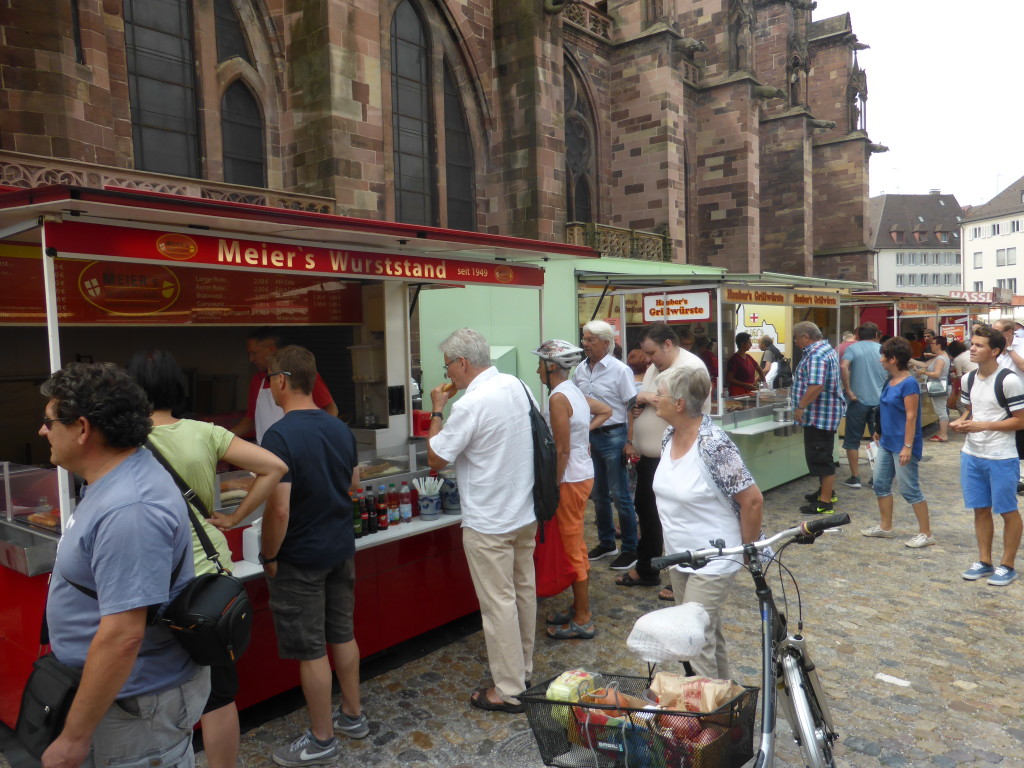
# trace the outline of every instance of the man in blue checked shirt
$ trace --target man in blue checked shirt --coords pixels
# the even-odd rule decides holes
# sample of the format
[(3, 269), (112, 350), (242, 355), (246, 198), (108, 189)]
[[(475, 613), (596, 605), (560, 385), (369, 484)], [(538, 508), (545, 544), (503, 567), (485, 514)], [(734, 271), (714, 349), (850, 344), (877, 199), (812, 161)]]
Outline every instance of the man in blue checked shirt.
[(794, 406), (794, 420), (803, 426), (805, 457), (809, 474), (819, 478), (819, 490), (807, 495), (808, 504), (799, 509), (803, 514), (833, 514), (837, 498), (834, 493), (835, 471), (834, 453), (836, 432), (847, 407), (843, 396), (839, 361), (836, 352), (824, 338), (818, 326), (812, 322), (805, 321), (794, 324), (794, 343), (804, 351), (795, 373), (791, 396)]

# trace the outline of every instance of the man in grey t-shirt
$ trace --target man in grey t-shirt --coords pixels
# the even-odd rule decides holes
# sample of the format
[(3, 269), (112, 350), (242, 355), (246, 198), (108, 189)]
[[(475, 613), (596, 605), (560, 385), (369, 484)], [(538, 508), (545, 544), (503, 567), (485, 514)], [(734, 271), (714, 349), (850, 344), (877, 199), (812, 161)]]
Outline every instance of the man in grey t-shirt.
[(52, 649), (59, 662), (82, 670), (81, 682), (61, 733), (42, 756), (44, 766), (115, 765), (193, 766), (192, 726), (198, 721), (209, 692), (209, 669), (196, 665), (165, 626), (147, 623), (149, 610), (174, 598), (194, 576), (190, 526), (184, 499), (171, 477), (144, 446), (151, 426), (147, 396), (125, 371), (110, 363), (72, 363), (53, 375), (40, 389), (48, 399), (40, 432), (50, 443), (52, 462), (85, 478), (82, 500), (68, 519), (50, 581), (46, 612)]
[(848, 403), (843, 444), (850, 466), (851, 476), (843, 484), (856, 489), (862, 487), (859, 475), (859, 455), (860, 443), (867, 425), (872, 435), (879, 431), (878, 413), (881, 391), (888, 377), (880, 361), (879, 329), (876, 324), (867, 321), (858, 330), (858, 341), (846, 348), (841, 361), (841, 375), (844, 389)]

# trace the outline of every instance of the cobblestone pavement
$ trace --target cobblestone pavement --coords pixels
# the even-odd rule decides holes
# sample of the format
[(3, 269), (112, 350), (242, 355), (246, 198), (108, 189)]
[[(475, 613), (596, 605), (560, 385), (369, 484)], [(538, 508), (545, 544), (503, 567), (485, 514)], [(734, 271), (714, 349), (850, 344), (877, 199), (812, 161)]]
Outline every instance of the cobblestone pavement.
[[(854, 522), (841, 533), (827, 533), (813, 546), (790, 546), (784, 559), (798, 579), (803, 600), (804, 632), (828, 693), (841, 739), (836, 749), (837, 764), (854, 768), (882, 766), (993, 766), (1024, 768), (1024, 721), (1021, 716), (1024, 657), (1021, 652), (1023, 580), (1003, 589), (961, 579), (960, 573), (977, 557), (971, 512), (962, 507), (958, 477), (960, 436), (947, 444), (927, 443), (921, 482), (930, 503), (936, 546), (914, 550), (903, 545), (917, 531), (911, 509), (897, 496), (895, 525), (901, 537), (890, 540), (862, 537), (859, 530), (878, 522), (874, 495), (867, 485), (858, 491), (838, 485), (838, 510), (850, 513)], [(489, 683), (482, 633), (478, 632), (363, 683), (363, 704), (372, 724), (366, 740), (343, 743), (341, 765), (466, 768), (531, 768), (542, 765), (525, 716), (481, 712), (467, 705), (472, 689)], [(606, 673), (643, 674), (646, 667), (625, 648), (625, 639), (638, 615), (668, 605), (657, 600), (654, 588), (618, 588), (605, 559), (592, 570), (592, 599), (600, 634), (593, 641), (553, 641), (538, 637), (533, 679), (538, 682), (575, 666)], [(735, 676), (743, 683), (759, 684), (758, 618), (750, 580), (739, 574), (724, 616)], [(272, 765), (271, 748), (306, 728), (305, 711), (299, 710), (250, 730), (242, 738), (242, 764), (255, 768)], [(804, 518), (796, 509), (814, 483), (807, 477), (766, 493), (765, 529), (771, 534)], [(779, 722), (779, 766), (802, 765), (785, 721)], [(541, 610), (564, 605), (564, 597), (542, 604)], [(790, 617), (795, 617), (794, 591), (788, 588)], [(849, 476), (846, 465), (838, 469), (837, 482)], [(996, 551), (1001, 549), (1001, 530), (997, 522)], [(862, 461), (862, 480), (871, 474)]]

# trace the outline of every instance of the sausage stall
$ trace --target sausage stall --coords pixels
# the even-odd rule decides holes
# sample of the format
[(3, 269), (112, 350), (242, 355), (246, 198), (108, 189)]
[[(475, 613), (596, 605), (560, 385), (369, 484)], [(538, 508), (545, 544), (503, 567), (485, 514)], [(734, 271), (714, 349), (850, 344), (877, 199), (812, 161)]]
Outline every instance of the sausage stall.
[[(0, 325), (5, 329), (0, 385), (0, 630), (0, 721), (13, 727), (25, 679), (39, 651), (38, 634), (56, 543), (74, 508), (77, 483), (67, 471), (50, 467), (47, 441), (37, 433), (44, 403), (38, 389), (50, 372), (73, 360), (125, 362), (138, 349), (161, 347), (171, 351), (186, 371), (193, 413), (228, 426), (242, 416), (248, 376), (244, 339), (254, 326), (272, 325), (285, 333), (285, 341), (310, 347), (342, 415), (354, 427), (365, 484), (399, 482), (426, 474), (425, 447), (413, 406), (419, 342), (417, 299), (421, 290), (444, 288), (454, 297), (464, 284), (527, 290), (541, 308), (545, 261), (587, 259), (596, 255), (590, 248), (253, 205), (126, 190), (56, 186), (25, 190), (0, 190)], [(455, 511), (430, 521), (416, 519), (357, 540), (356, 635), (363, 656), (373, 654), (478, 609), (461, 544), (460, 517)], [(241, 708), (298, 685), (297, 664), (278, 660), (265, 586), (245, 532), (237, 528), (229, 534), (237, 575), (246, 582), (255, 613), (252, 645), (239, 663)], [(539, 341), (539, 316), (532, 335)]]
[(728, 396), (723, 385), (726, 361), (735, 350), (735, 336), (742, 332), (750, 333), (754, 346), (750, 353), (759, 364), (758, 339), (767, 334), (796, 370), (801, 351), (792, 344), (792, 327), (796, 322), (808, 320), (815, 322), (834, 346), (838, 344), (840, 307), (850, 289), (863, 288), (865, 284), (777, 274), (724, 274), (717, 278), (707, 276), (657, 278), (590, 272), (578, 272), (580, 323), (595, 318), (609, 320), (619, 331), (624, 355), (638, 344), (645, 324), (665, 321), (693, 341), (712, 340), (716, 354), (718, 376), (712, 393), (712, 416), (737, 444), (744, 461), (763, 491), (806, 475), (801, 429), (792, 420), (788, 388), (762, 390), (743, 396)]

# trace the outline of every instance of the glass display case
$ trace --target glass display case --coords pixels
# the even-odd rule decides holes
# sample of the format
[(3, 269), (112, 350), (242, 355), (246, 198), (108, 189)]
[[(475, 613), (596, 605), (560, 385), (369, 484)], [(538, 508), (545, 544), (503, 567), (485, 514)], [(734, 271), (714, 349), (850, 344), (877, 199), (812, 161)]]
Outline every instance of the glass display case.
[(16, 464), (9, 462), (0, 462), (0, 565), (31, 577), (52, 570), (56, 553), (56, 545), (61, 533), (57, 470)]

